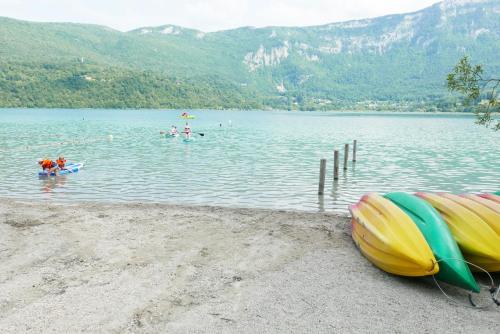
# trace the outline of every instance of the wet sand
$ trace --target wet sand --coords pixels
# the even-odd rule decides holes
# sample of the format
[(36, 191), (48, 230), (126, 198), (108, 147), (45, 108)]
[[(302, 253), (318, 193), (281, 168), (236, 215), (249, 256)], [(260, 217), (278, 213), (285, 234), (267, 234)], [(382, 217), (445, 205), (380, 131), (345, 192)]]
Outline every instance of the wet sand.
[(7, 333), (90, 333), (254, 333), (413, 332), (498, 333), (500, 329), (500, 307), (491, 307), (485, 310), (473, 310), (448, 302), (430, 280), (401, 278), (387, 274), (374, 267), (357, 251), (350, 237), (349, 219), (326, 213), (312, 213), (265, 210), (142, 204), (96, 204), (88, 203), (67, 205), (36, 202), (30, 203), (3, 199), (0, 203), (0, 333)]

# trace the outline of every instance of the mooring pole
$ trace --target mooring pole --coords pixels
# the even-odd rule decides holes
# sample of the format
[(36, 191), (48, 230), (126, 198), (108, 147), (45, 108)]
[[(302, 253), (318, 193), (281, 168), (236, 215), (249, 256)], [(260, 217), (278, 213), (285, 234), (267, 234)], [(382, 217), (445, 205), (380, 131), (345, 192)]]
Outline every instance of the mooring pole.
[(320, 162), (320, 173), (319, 182), (318, 195), (323, 195), (324, 193), (325, 182), (326, 172), (326, 159), (321, 159)]
[(344, 164), (343, 169), (346, 170), (347, 170), (348, 158), (349, 148), (349, 144), (345, 144), (344, 151)]
[(356, 162), (356, 158), (357, 144), (357, 140), (354, 140), (353, 145), (353, 157), (352, 161), (355, 162)]
[(338, 180), (339, 176), (339, 152), (338, 150), (334, 150), (334, 171), (333, 169), (334, 175), (334, 180)]

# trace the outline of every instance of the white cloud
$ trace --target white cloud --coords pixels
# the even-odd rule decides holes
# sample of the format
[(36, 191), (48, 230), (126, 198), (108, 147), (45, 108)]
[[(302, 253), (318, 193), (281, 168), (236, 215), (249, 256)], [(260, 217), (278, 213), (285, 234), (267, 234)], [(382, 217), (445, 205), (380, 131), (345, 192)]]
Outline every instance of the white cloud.
[(22, 0), (0, 0), (0, 15), (22, 19), (41, 21), (65, 21), (91, 23), (106, 25), (123, 31), (145, 26), (153, 26), (167, 24), (173, 24), (205, 31), (212, 31), (247, 26), (296, 26), (317, 25), (340, 21), (414, 11), (438, 2), (437, 0), (281, 0), (165, 0)]

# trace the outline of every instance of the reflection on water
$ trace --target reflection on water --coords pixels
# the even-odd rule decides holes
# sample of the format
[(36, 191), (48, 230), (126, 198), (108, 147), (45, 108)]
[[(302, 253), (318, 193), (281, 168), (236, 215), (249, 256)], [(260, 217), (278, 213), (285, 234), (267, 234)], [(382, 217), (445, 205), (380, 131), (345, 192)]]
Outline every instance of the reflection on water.
[(57, 188), (64, 187), (66, 183), (68, 175), (60, 175), (56, 177), (39, 177), (41, 188), (40, 186), (41, 191), (46, 193), (50, 193)]
[(318, 210), (319, 212), (323, 212), (325, 211), (324, 202), (325, 202), (324, 195), (318, 195)]
[[(309, 112), (252, 112), (190, 111), (198, 117), (189, 123), (194, 132), (202, 132), (205, 136), (194, 134), (195, 141), (186, 143), (182, 137), (168, 138), (159, 135), (160, 130), (168, 131), (172, 124), (182, 127), (184, 122), (177, 111), (83, 110), (0, 110), (0, 197), (7, 197), (78, 201), (83, 200), (120, 202), (139, 201), (290, 209), (316, 211), (321, 210), (347, 213), (347, 205), (356, 202), (365, 192), (415, 191), (486, 192), (500, 190), (500, 134), (475, 125), (471, 117), (406, 115), (370, 115)], [(38, 181), (36, 159), (45, 156), (55, 157), (62, 152), (69, 161), (87, 162), (79, 173)], [(343, 150), (345, 142), (351, 144), (354, 139), (358, 140), (356, 164), (349, 160), (348, 171), (343, 170)], [(328, 159), (325, 194), (321, 200), (317, 194), (320, 158)], [(339, 182), (333, 183), (333, 149), (340, 150)], [(22, 168), (12, 176), (13, 161)]]

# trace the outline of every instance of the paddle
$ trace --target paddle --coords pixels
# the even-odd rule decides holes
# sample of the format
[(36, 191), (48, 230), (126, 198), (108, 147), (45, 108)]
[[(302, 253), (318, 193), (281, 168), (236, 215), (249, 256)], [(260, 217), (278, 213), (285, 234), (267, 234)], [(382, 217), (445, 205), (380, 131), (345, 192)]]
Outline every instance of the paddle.
[[(205, 136), (205, 134), (204, 133), (194, 132), (190, 132), (194, 134), (199, 134), (201, 136)], [(181, 132), (185, 134), (187, 133), (185, 132)]]

